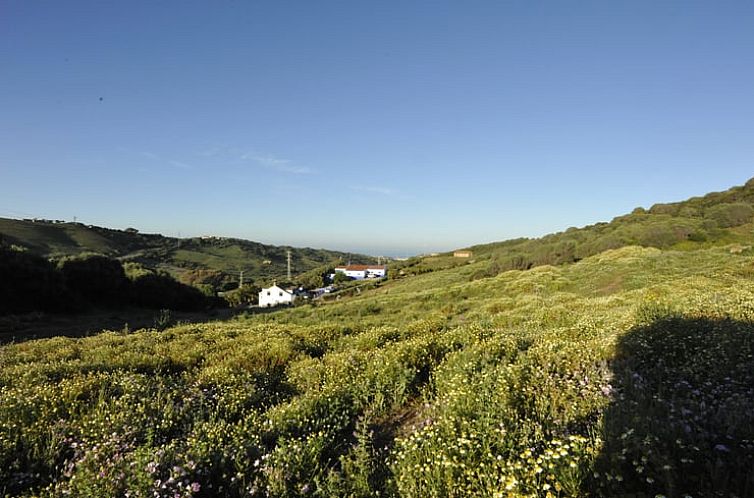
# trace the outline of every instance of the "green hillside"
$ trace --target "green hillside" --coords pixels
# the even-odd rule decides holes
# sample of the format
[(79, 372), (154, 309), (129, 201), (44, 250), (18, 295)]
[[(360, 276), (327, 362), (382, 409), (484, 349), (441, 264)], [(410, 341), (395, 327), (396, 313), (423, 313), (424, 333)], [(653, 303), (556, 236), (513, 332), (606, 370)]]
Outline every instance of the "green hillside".
[[(486, 260), (486, 266), (478, 268), (475, 278), (489, 277), (511, 269), (526, 269), (540, 265), (573, 263), (606, 250), (633, 245), (666, 249), (690, 250), (736, 243), (751, 244), (754, 237), (754, 178), (744, 185), (679, 202), (653, 205), (647, 209), (637, 208), (631, 213), (612, 220), (580, 228), (570, 228), (565, 231), (534, 239), (517, 239), (469, 247), (476, 261)], [(451, 253), (415, 259), (395, 265), (396, 274), (418, 274), (465, 264), (466, 260), (452, 257)]]
[[(706, 239), (678, 241), (661, 248), (625, 244), (557, 265), (534, 262), (529, 269), (488, 271), (493, 258), (510, 256), (519, 244), (549, 244), (563, 236), (474, 248), (474, 260), (459, 262), (446, 255), (406, 263), (404, 275), (343, 299), (268, 313), (251, 314), (230, 321), (178, 326), (163, 331), (107, 332), (88, 338), (29, 341), (0, 347), (0, 494), (14, 496), (489, 497), (664, 496), (668, 497), (753, 496), (754, 490), (754, 255), (749, 219), (730, 226), (703, 226), (716, 210), (709, 195), (698, 217)], [(637, 213), (605, 225), (581, 229), (577, 252), (604, 235), (643, 232), (634, 227), (677, 219), (682, 227), (692, 217), (671, 213)], [(745, 203), (744, 196), (730, 202), (725, 192), (718, 205)], [(750, 185), (729, 192), (747, 193)]]
[(97, 253), (165, 270), (178, 277), (188, 278), (191, 270), (209, 270), (229, 273), (231, 278), (237, 279), (239, 271), (244, 271), (246, 280), (264, 281), (285, 276), (287, 272), (287, 250), (292, 252), (292, 273), (299, 274), (336, 261), (351, 261), (355, 263), (370, 263), (374, 260), (368, 256), (318, 249), (267, 245), (246, 240), (214, 237), (181, 239), (168, 237), (157, 234), (142, 234), (133, 229), (123, 231), (76, 223), (59, 222), (47, 220), (21, 220), (0, 218), (0, 243), (21, 246), (36, 254), (50, 258), (56, 258), (90, 252)]

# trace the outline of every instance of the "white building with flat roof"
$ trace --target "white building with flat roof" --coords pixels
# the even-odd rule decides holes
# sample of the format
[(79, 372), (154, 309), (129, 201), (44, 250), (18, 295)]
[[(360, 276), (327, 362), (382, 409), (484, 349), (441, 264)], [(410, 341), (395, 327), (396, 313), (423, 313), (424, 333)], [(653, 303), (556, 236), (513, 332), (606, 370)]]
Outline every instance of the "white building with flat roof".
[(387, 267), (383, 265), (347, 265), (349, 266), (336, 267), (335, 272), (343, 273), (350, 278), (358, 280), (370, 278), (382, 278), (386, 276), (387, 272)]

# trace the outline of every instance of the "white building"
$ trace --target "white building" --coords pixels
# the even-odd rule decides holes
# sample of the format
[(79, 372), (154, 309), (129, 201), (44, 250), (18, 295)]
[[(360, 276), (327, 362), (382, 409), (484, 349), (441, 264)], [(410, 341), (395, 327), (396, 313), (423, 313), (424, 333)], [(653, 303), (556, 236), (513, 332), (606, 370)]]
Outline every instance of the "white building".
[(293, 292), (289, 291), (275, 285), (268, 288), (263, 288), (259, 293), (259, 307), (273, 307), (279, 305), (291, 305), (295, 299)]
[(338, 267), (334, 268), (336, 273), (340, 272), (353, 279), (359, 280), (369, 278), (382, 278), (386, 276), (387, 271), (387, 267), (383, 265), (350, 265), (348, 266)]

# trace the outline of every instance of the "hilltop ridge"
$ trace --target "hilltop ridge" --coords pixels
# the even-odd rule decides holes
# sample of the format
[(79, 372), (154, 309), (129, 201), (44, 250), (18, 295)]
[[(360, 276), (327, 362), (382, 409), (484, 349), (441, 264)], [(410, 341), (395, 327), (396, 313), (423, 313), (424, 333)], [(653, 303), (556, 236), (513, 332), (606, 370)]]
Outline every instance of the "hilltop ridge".
[(469, 260), (453, 257), (453, 252), (421, 258), (414, 258), (396, 265), (396, 269), (406, 275), (435, 271), (475, 262), (486, 261), (486, 265), (478, 266), (474, 278), (490, 277), (511, 269), (529, 269), (536, 266), (574, 263), (607, 250), (633, 245), (663, 249), (691, 250), (731, 244), (754, 245), (754, 177), (742, 185), (677, 202), (655, 204), (648, 208), (638, 207), (630, 213), (616, 217), (608, 222), (600, 222), (580, 228), (573, 227), (538, 238), (521, 238), (471, 246), (463, 249), (470, 250), (474, 257)]
[(157, 234), (142, 233), (132, 228), (120, 230), (79, 223), (48, 220), (16, 219), (0, 218), (0, 243), (20, 246), (35, 254), (48, 258), (58, 258), (90, 252), (97, 253), (127, 261), (137, 262), (153, 268), (159, 268), (179, 277), (193, 270), (204, 270), (239, 273), (244, 270), (246, 279), (263, 280), (283, 276), (287, 270), (287, 251), (291, 250), (293, 273), (298, 274), (341, 260), (368, 264), (374, 260), (369, 256), (322, 249), (269, 245), (242, 239), (210, 236), (187, 238), (175, 238)]
[[(721, 192), (714, 192), (677, 202), (657, 203), (648, 208), (637, 207), (630, 213), (613, 218), (610, 222), (600, 222), (580, 228), (574, 227), (536, 239), (521, 239), (474, 246), (469, 249), (481, 254), (507, 255), (512, 259), (500, 262), (502, 266), (529, 267), (540, 264), (556, 264), (573, 262), (609, 249), (632, 245), (665, 249), (688, 249), (751, 241), (751, 231), (744, 227), (750, 227), (754, 216), (754, 177), (741, 186), (735, 186)], [(514, 256), (523, 256), (526, 252), (529, 256), (516, 261)]]

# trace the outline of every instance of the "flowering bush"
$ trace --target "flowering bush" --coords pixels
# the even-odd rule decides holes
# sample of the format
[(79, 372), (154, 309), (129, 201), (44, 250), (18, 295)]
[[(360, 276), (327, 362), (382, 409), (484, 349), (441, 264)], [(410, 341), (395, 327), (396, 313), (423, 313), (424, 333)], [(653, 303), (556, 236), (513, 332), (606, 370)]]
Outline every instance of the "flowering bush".
[[(321, 496), (496, 497), (519, 496), (716, 496), (750, 496), (754, 487), (754, 294), (749, 283), (754, 271), (753, 257), (718, 249), (684, 253), (624, 247), (567, 266), (505, 272), (493, 278), (468, 281), (476, 263), (394, 281), (343, 302), (246, 317), (238, 320), (122, 334), (109, 332), (81, 339), (58, 338), (7, 345), (0, 349), (0, 494), (11, 496), (255, 497)], [(360, 312), (368, 304), (374, 312)]]

